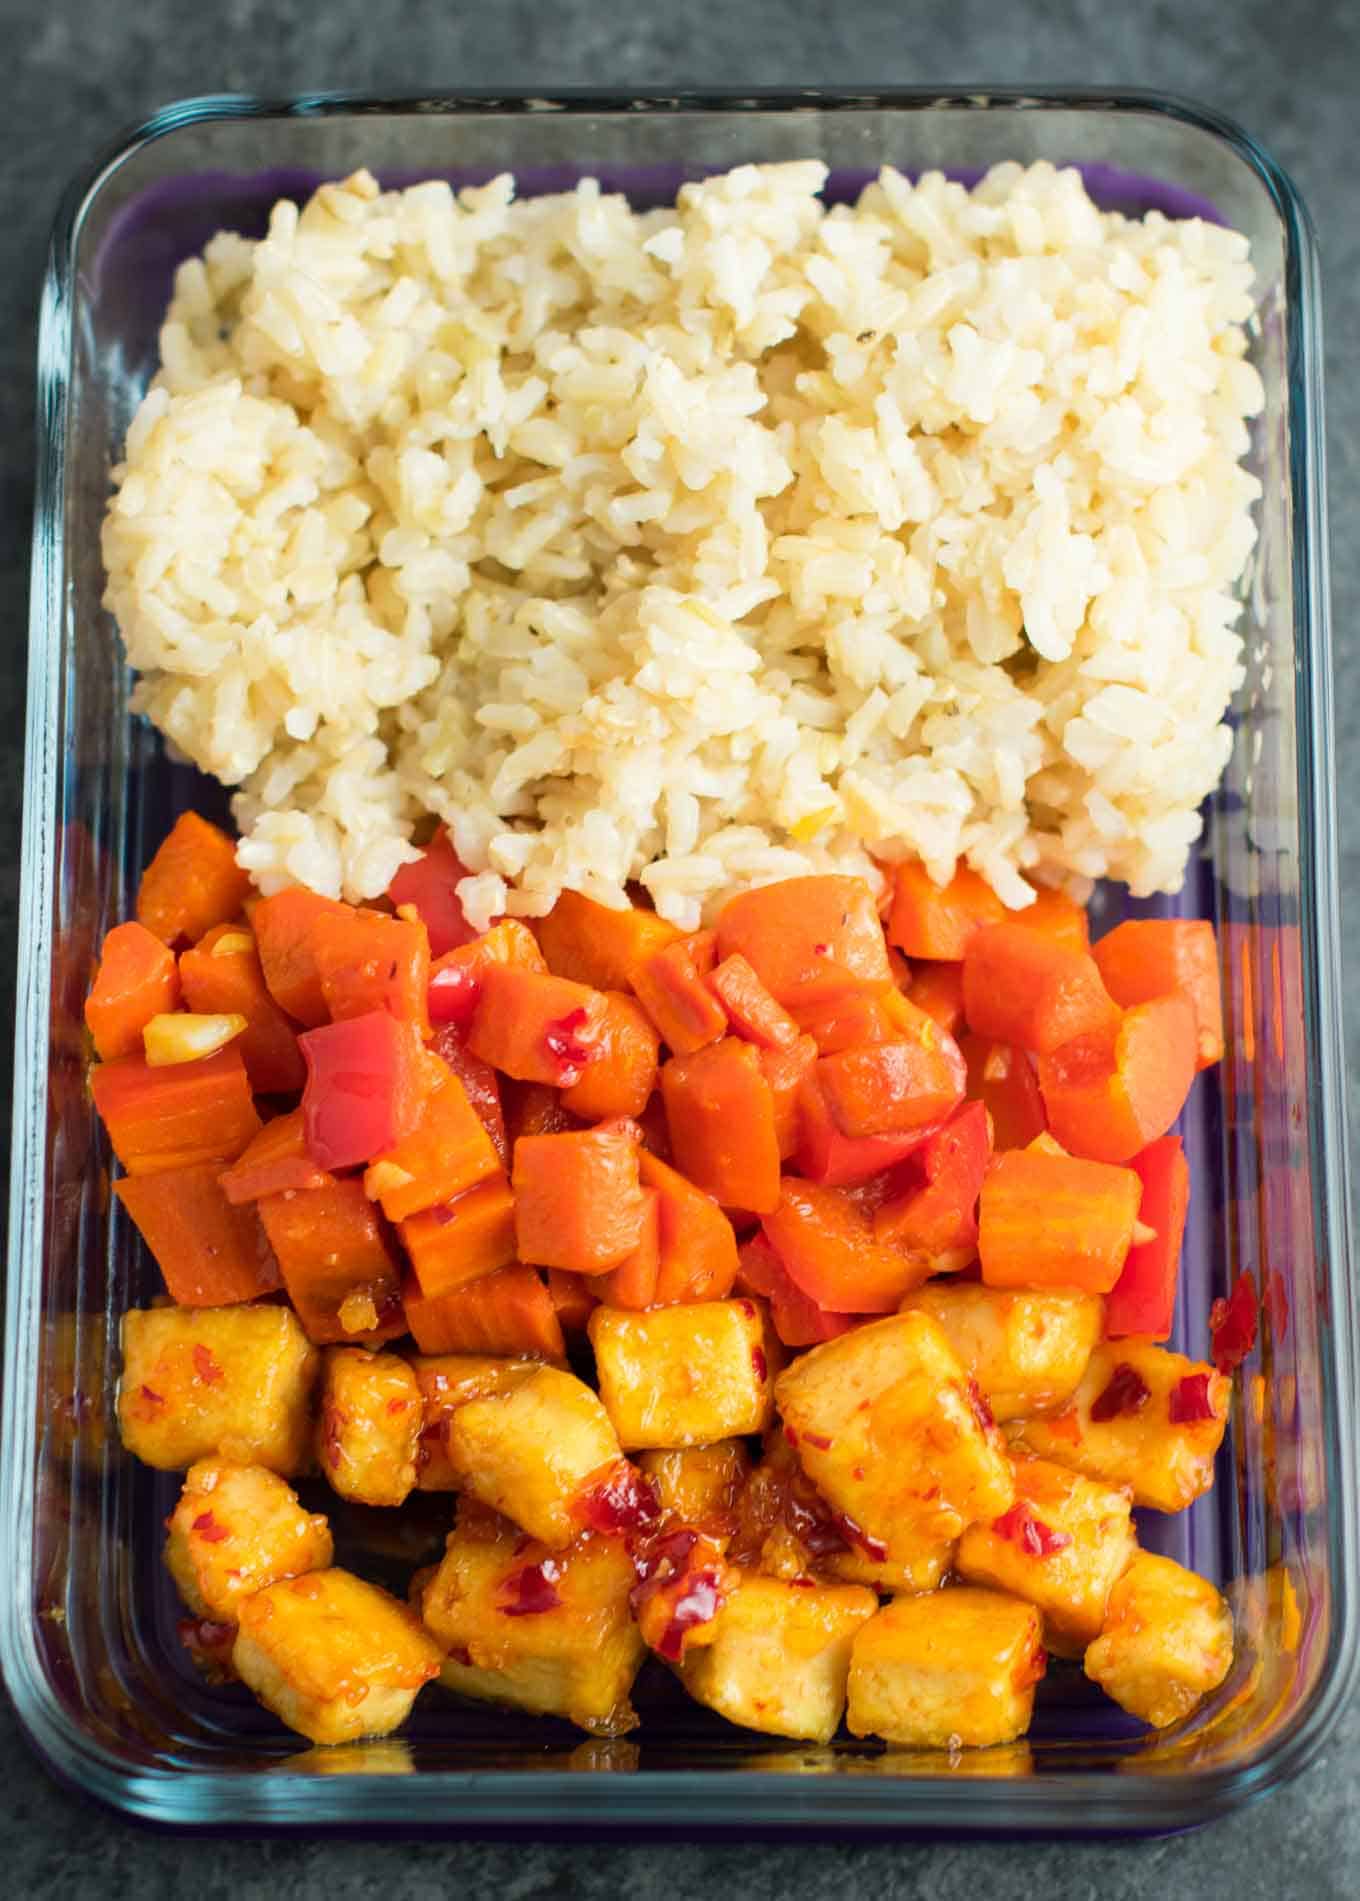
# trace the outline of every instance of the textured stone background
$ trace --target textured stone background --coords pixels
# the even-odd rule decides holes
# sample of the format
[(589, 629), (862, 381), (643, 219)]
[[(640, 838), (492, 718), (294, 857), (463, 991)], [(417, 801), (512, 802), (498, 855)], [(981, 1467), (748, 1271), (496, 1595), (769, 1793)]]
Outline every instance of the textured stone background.
[[(1360, 75), (1360, 9), (1352, 0), (1108, 5), (1108, 0), (958, 0), (944, 8), (871, 0), (781, 5), (781, 0), (536, 0), (331, 1), (324, 6), (262, 0), (180, 6), (172, 0), (0, 0), (6, 81), (0, 154), (0, 631), (0, 942), (13, 943), (21, 785), (26, 590), (31, 500), (34, 321), (47, 227), (65, 177), (122, 127), (177, 96), (226, 90), (435, 90), (477, 85), (540, 93), (570, 83), (667, 90), (690, 86), (1062, 83), (1149, 87), (1200, 98), (1248, 126), (1296, 178), (1322, 238), (1326, 292), (1343, 892), (1354, 900), (1360, 841), (1355, 753), (1360, 696), (1348, 667), (1360, 594), (1360, 549), (1353, 530), (1360, 480), (1360, 230), (1351, 171)], [(0, 1697), (0, 1891), (13, 1896), (107, 1897), (189, 1891), (202, 1901), (283, 1894), (343, 1901), (384, 1888), (399, 1896), (598, 1897), (837, 1897), (847, 1894), (957, 1901), (979, 1894), (1041, 1894), (1063, 1901), (1141, 1896), (1354, 1897), (1360, 1890), (1360, 1710), (1353, 1706), (1322, 1757), (1295, 1785), (1196, 1836), (1150, 1845), (703, 1846), (679, 1839), (663, 1845), (417, 1844), (228, 1841), (204, 1849), (135, 1830), (56, 1788), (30, 1758)], [(0, 959), (0, 1022), (7, 1017), (13, 955)], [(1350, 978), (1351, 1050), (1360, 1027), (1360, 999)]]

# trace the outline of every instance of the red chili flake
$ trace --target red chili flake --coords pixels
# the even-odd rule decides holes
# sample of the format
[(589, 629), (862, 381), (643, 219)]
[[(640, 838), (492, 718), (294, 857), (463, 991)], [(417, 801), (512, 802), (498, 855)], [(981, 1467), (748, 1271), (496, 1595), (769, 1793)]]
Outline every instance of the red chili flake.
[(1116, 1367), (1106, 1387), (1089, 1408), (1092, 1422), (1103, 1423), (1125, 1414), (1133, 1414), (1142, 1410), (1150, 1396), (1150, 1389), (1135, 1368), (1122, 1361)]
[(220, 1384), (224, 1377), (223, 1370), (210, 1349), (200, 1343), (194, 1346), (192, 1357), (197, 1376), (205, 1384), (211, 1385)]
[(427, 1010), (433, 1024), (453, 1023), (465, 1028), (469, 1027), (480, 999), (482, 983), (469, 965), (451, 964), (432, 973), (427, 990)]
[(516, 1617), (542, 1614), (559, 1607), (563, 1600), (554, 1586), (561, 1574), (561, 1566), (554, 1559), (545, 1559), (539, 1564), (524, 1567), (507, 1578), (504, 1586), (508, 1600), (499, 1606), (505, 1615)]
[(582, 1006), (549, 1025), (544, 1033), (544, 1044), (549, 1053), (560, 1066), (558, 1087), (571, 1087), (580, 1081), (582, 1072), (594, 1053), (593, 1044), (582, 1041), (577, 1033), (589, 1022), (589, 1013)]
[(176, 1628), (179, 1639), (196, 1666), (212, 1682), (219, 1683), (229, 1681), (235, 1674), (231, 1664), (231, 1656), (238, 1628), (233, 1624), (206, 1619), (186, 1617), (178, 1620)]
[(819, 1496), (792, 1489), (784, 1501), (783, 1516), (788, 1527), (812, 1558), (824, 1558), (838, 1555), (846, 1550), (850, 1543), (836, 1516)]
[(1244, 1272), (1238, 1275), (1227, 1300), (1215, 1300), (1208, 1315), (1213, 1362), (1220, 1374), (1229, 1375), (1239, 1367), (1253, 1349), (1257, 1334), (1257, 1300), (1255, 1288), (1250, 1276)]
[(449, 1659), (465, 1667), (472, 1667), (472, 1654), (465, 1646), (454, 1646), (448, 1653)]
[(818, 956), (825, 956), (829, 955), (830, 947), (828, 943), (815, 943), (813, 947), (814, 954)]
[(578, 1502), (578, 1514), (591, 1529), (606, 1535), (642, 1531), (657, 1519), (660, 1509), (659, 1499), (653, 1484), (625, 1460), (621, 1460), (602, 1478), (589, 1487)]
[(831, 1438), (805, 1431), (803, 1437), (810, 1446), (822, 1450), (829, 1450), (832, 1444)]
[(751, 1354), (752, 1364), (758, 1381), (764, 1383), (768, 1377), (768, 1364), (764, 1351), (760, 1346), (752, 1347)]
[(1069, 1547), (1073, 1541), (1071, 1534), (1055, 1530), (1035, 1516), (1029, 1503), (1023, 1499), (1018, 1501), (1005, 1514), (993, 1521), (992, 1529), (998, 1536), (1011, 1540), (1027, 1555), (1045, 1558)]
[(411, 1402), (406, 1398), (397, 1396), (389, 1400), (386, 1409), (389, 1415), (396, 1415), (406, 1410)]
[(1168, 1402), (1168, 1414), (1171, 1424), (1181, 1424), (1219, 1418), (1210, 1398), (1211, 1375), (1206, 1372), (1183, 1377), (1171, 1391)]
[(848, 1544), (855, 1546), (872, 1562), (879, 1563), (885, 1562), (888, 1554), (886, 1544), (866, 1531), (854, 1520), (844, 1513), (834, 1513), (834, 1520)]
[(632, 1594), (635, 1610), (649, 1593), (642, 1588), (660, 1579), (664, 1568), (666, 1576), (674, 1576), (683, 1568), (699, 1539), (699, 1533), (690, 1527), (682, 1527), (653, 1539), (631, 1553), (638, 1582)]
[(140, 1393), (149, 1403), (159, 1406), (165, 1404), (163, 1397), (145, 1384), (141, 1384)]
[(205, 1542), (216, 1543), (225, 1540), (230, 1534), (228, 1528), (220, 1524), (215, 1518), (211, 1510), (207, 1510), (196, 1516), (192, 1523), (192, 1530), (201, 1536)]
[(969, 1405), (981, 1429), (986, 1432), (995, 1428), (995, 1420), (992, 1411), (976, 1380), (970, 1376), (966, 1383), (966, 1394)]
[(670, 1618), (656, 1646), (659, 1655), (670, 1662), (678, 1662), (682, 1655), (684, 1638), (688, 1631), (713, 1619), (722, 1603), (718, 1575), (713, 1569), (702, 1569), (685, 1577), (680, 1591), (672, 1605)]
[(812, 1589), (816, 1587), (816, 1580), (805, 1576), (798, 1576), (788, 1581), (792, 1588)]
[(756, 1315), (756, 1309), (754, 1304), (751, 1300), (743, 1298), (737, 1304), (748, 1319), (755, 1319)]
[(783, 1429), (784, 1436), (790, 1447), (796, 1447), (798, 1443), (798, 1436), (794, 1428), (786, 1424)]

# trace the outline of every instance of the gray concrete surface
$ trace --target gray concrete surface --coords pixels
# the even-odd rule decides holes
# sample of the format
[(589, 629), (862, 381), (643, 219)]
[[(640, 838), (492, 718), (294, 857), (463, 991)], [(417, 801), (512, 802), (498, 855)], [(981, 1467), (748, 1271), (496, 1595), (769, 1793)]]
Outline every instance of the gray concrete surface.
[[(69, 173), (121, 127), (176, 96), (222, 90), (422, 90), (481, 84), (537, 93), (570, 83), (627, 87), (1062, 82), (1152, 87), (1201, 98), (1254, 130), (1299, 182), (1320, 230), (1325, 270), (1343, 878), (1349, 931), (1360, 925), (1360, 676), (1350, 670), (1360, 593), (1360, 230), (1352, 171), (1360, 74), (1360, 7), (1352, 0), (1108, 5), (1108, 0), (958, 0), (944, 8), (897, 0), (633, 0), (620, 7), (603, 0), (410, 0), (386, 7), (371, 0), (238, 0), (189, 6), (170, 0), (0, 0), (5, 92), (0, 133), (0, 935), (12, 945), (16, 896), (33, 415), (33, 336), (44, 244), (56, 196)], [(930, 1896), (939, 1901), (1018, 1893), (1062, 1901), (1228, 1896), (1247, 1901), (1360, 1895), (1360, 1708), (1352, 1707), (1320, 1760), (1294, 1785), (1196, 1836), (1147, 1845), (772, 1845), (422, 1844), (235, 1841), (199, 1846), (138, 1831), (55, 1787), (30, 1757), (0, 1697), (0, 1894), (16, 1898), (192, 1894), (196, 1901), (283, 1895), (344, 1901), (361, 1895), (543, 1897), (765, 1897)], [(0, 951), (0, 1021), (7, 1020), (13, 954)], [(1360, 1036), (1360, 991), (1350, 977), (1350, 1051)]]

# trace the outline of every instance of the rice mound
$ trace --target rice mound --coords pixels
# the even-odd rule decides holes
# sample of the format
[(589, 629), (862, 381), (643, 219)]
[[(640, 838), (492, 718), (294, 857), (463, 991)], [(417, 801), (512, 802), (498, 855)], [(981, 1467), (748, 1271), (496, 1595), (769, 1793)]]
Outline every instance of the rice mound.
[(472, 920), (545, 913), (564, 886), (617, 906), (638, 880), (664, 915), (690, 928), (734, 888), (814, 870), (861, 871), (914, 855), (942, 882), (963, 857), (1014, 907), (1040, 882), (1122, 878), (1136, 895), (1176, 888), (1232, 742), (1222, 718), (1241, 676), (1238, 583), (1252, 545), (1256, 482), (1240, 464), (1263, 389), (1246, 357), (1251, 275), (1245, 238), (1207, 223), (1101, 213), (1075, 170), (998, 165), (976, 188), (884, 170), (853, 207), (823, 204), (824, 165), (810, 161), (739, 169), (681, 189), (676, 206), (642, 213), (587, 179), (569, 194), (516, 201), (511, 177), (457, 193), (441, 181), (384, 193), (366, 172), (275, 208), (262, 242), (223, 232), (178, 272), (157, 375), (130, 428), (103, 534), (107, 597), (139, 679), (134, 703), (196, 764), (235, 786), (241, 861), (266, 893), (294, 882), (359, 901), (385, 890), (425, 813), (443, 818), (471, 876), (460, 889)]

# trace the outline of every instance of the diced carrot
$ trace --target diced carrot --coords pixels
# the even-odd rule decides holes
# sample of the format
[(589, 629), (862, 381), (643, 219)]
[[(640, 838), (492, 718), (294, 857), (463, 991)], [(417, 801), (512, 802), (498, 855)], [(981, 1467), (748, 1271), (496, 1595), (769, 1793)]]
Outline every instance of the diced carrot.
[(304, 1191), (291, 1190), (261, 1198), (256, 1205), (279, 1265), (288, 1296), (308, 1336), (317, 1344), (346, 1341), (373, 1346), (405, 1332), (397, 1264), (385, 1238), (378, 1214), (358, 1179), (349, 1178)]
[(454, 1024), (445, 1024), (435, 1031), (428, 1046), (429, 1052), (439, 1057), (453, 1072), (460, 1082), (489, 1135), (501, 1166), (508, 1171), (510, 1159), (510, 1147), (502, 1105), (499, 1079), (494, 1069), (468, 1050), (463, 1035)]
[(774, 998), (744, 956), (734, 953), (715, 966), (707, 979), (708, 985), (723, 1007), (733, 1033), (765, 1049), (788, 1049), (799, 1039), (799, 1026)]
[(817, 1047), (811, 1036), (801, 1035), (789, 1049), (760, 1050), (760, 1066), (772, 1093), (776, 1133), (781, 1161), (792, 1159), (799, 1144), (798, 1092), (804, 1080), (814, 1069), (818, 1053)]
[(265, 1124), (230, 1169), (219, 1175), (219, 1183), (228, 1201), (236, 1205), (288, 1190), (302, 1190), (327, 1186), (335, 1179), (319, 1167), (306, 1148), (303, 1114), (300, 1108)]
[(190, 1011), (208, 1014), (238, 1014), (246, 1018), (246, 1027), (240, 1037), (240, 1047), (252, 1088), (259, 1093), (292, 1094), (303, 1089), (306, 1068), (298, 1045), (296, 1028), (269, 993), (253, 939), (239, 927), (227, 924), (214, 927), (193, 947), (182, 952), (179, 961), (180, 981)]
[(298, 1038), (308, 1071), (302, 1102), (307, 1148), (320, 1165), (333, 1170), (364, 1164), (394, 1147), (417, 1128), (432, 1083), (431, 1071), (415, 1026), (380, 1009), (306, 1032)]
[(493, 1143), (458, 1077), (442, 1061), (427, 1052), (431, 1065), (437, 1065), (437, 1082), (427, 1097), (414, 1130), (374, 1158), (365, 1171), (364, 1187), (371, 1198), (379, 1201), (387, 1218), (394, 1223), (453, 1201), (482, 1182), (503, 1172)]
[(116, 1195), (137, 1226), (161, 1270), (169, 1296), (180, 1305), (197, 1308), (227, 1306), (268, 1294), (280, 1286), (279, 1272), (254, 1209), (234, 1207), (221, 1190), (216, 1162), (203, 1162), (150, 1175), (124, 1177), (114, 1184)]
[(587, 1122), (641, 1114), (657, 1085), (659, 1050), (658, 1034), (642, 1006), (630, 995), (616, 991), (602, 993), (606, 1004), (598, 1040), (578, 1082), (562, 1090), (561, 1100), (564, 1108)]
[(550, 913), (538, 922), (539, 943), (548, 968), (555, 974), (606, 991), (632, 990), (637, 972), (650, 957), (682, 937), (678, 928), (648, 910), (636, 907), (618, 910), (603, 906), (575, 891), (562, 891)]
[(841, 1133), (853, 1139), (904, 1133), (943, 1121), (963, 1097), (967, 1068), (955, 1042), (930, 1016), (895, 993), (897, 1011), (912, 1013), (893, 1040), (851, 1048), (818, 1059), (817, 1077), (824, 1100)]
[(1137, 1221), (1149, 1236), (1130, 1247), (1122, 1272), (1106, 1300), (1105, 1333), (1110, 1339), (1135, 1334), (1165, 1342), (1172, 1330), (1180, 1259), (1190, 1193), (1189, 1170), (1180, 1138), (1170, 1134), (1151, 1143), (1129, 1162), (1143, 1186)]
[(601, 1043), (608, 1006), (603, 993), (552, 975), (542, 975), (514, 966), (492, 964), (483, 974), (481, 994), (467, 1039), (469, 1049), (487, 1063), (518, 1080), (559, 1088), (568, 1088), (581, 1080)]
[(1221, 987), (1217, 947), (1212, 924), (1202, 920), (1148, 919), (1127, 921), (1096, 942), (1091, 952), (1111, 997), (1126, 1008), (1178, 991), (1188, 997), (1195, 1012), (1197, 1039), (1197, 1068), (1202, 1069), (1221, 1059), (1224, 1047)]
[(684, 1057), (674, 1057), (660, 1070), (673, 1156), (679, 1172), (723, 1205), (763, 1214), (777, 1206), (780, 1190), (780, 1157), (773, 1098), (754, 1047), (736, 1037), (726, 1037), (714, 1045)]
[(970, 1033), (959, 1040), (968, 1069), (966, 1095), (983, 1101), (992, 1117), (994, 1149), (999, 1151), (1026, 1147), (1049, 1126), (1033, 1063), (1026, 1052)]
[(645, 1188), (643, 1192), (646, 1205), (638, 1245), (619, 1265), (606, 1274), (590, 1278), (568, 1275), (562, 1276), (588, 1288), (595, 1299), (607, 1305), (637, 1311), (648, 1308), (656, 1302), (660, 1260), (660, 1219), (661, 1197), (655, 1189)]
[(118, 1159), (131, 1175), (147, 1174), (206, 1161), (228, 1164), (238, 1157), (261, 1128), (239, 1048), (233, 1044), (213, 1055), (194, 1062), (152, 1068), (142, 1056), (131, 1056), (95, 1066), (90, 1079), (93, 1098)]
[(794, 1008), (794, 1015), (802, 1031), (813, 1038), (821, 1055), (834, 1054), (849, 1048), (892, 1040), (898, 1028), (892, 1002), (903, 994), (892, 988), (877, 992), (858, 991)]
[(377, 911), (345, 908), (340, 915), (319, 917), (311, 930), (309, 941), (328, 1015), (334, 1023), (383, 1009), (398, 1020), (414, 1023), (422, 1035), (428, 1035), (427, 996), (430, 974), (429, 936), (421, 920), (385, 916)]
[(912, 959), (960, 962), (975, 934), (983, 927), (1003, 922), (1008, 914), (1005, 904), (988, 883), (968, 865), (960, 864), (946, 886), (935, 885), (921, 862), (913, 860), (898, 864), (887, 926), (888, 940)]
[(586, 1277), (556, 1269), (549, 1269), (546, 1274), (549, 1294), (564, 1334), (584, 1334), (590, 1314), (599, 1302), (594, 1283)]
[(457, 885), (470, 874), (455, 852), (445, 828), (440, 826), (418, 859), (401, 867), (390, 884), (386, 895), (398, 913), (405, 906), (413, 907), (427, 930), (430, 953), (434, 958), (475, 940), (477, 935), (468, 924), (457, 896)]
[(1114, 1036), (1095, 1034), (1080, 1037), (1038, 1060), (1038, 1078), (1052, 1134), (1069, 1152), (1109, 1163), (1125, 1162), (1167, 1131), (1183, 1106), (1195, 1073), (1197, 1043), (1194, 1009), (1188, 996), (1172, 993), (1126, 1010)]
[(884, 1244), (928, 1257), (932, 1273), (956, 1271), (974, 1259), (978, 1234), (976, 1208), (992, 1149), (988, 1112), (981, 1102), (967, 1102), (913, 1157), (910, 1165), (921, 1177), (906, 1193), (884, 1200), (873, 1214), (874, 1237)]
[(964, 1007), (968, 1024), (979, 1035), (1044, 1055), (1080, 1035), (1113, 1031), (1118, 1022), (1118, 1008), (1106, 990), (1093, 958), (1015, 923), (988, 926), (973, 937), (964, 960)]
[(535, 1355), (562, 1362), (566, 1355), (561, 1326), (545, 1281), (532, 1268), (515, 1263), (437, 1298), (426, 1298), (413, 1280), (405, 1290), (406, 1318), (422, 1354), (476, 1353), (506, 1356)]
[(1117, 1282), (1132, 1242), (1142, 1191), (1138, 1175), (1131, 1169), (1068, 1156), (1051, 1145), (1049, 1151), (1035, 1147), (994, 1156), (983, 1184), (979, 1207), (979, 1252), (983, 1282), (995, 1287), (1062, 1287), (1106, 1294)]
[(129, 922), (112, 928), (104, 939), (94, 981), (84, 1005), (84, 1015), (99, 1058), (106, 1062), (141, 1052), (144, 1025), (155, 1015), (175, 1010), (180, 1000), (180, 987), (174, 955), (162, 940), (138, 922)]
[(717, 947), (720, 960), (739, 952), (746, 957), (778, 1002), (790, 1010), (860, 989), (880, 990), (893, 982), (885, 941), (872, 891), (866, 882), (854, 877), (816, 876), (790, 879), (740, 894), (727, 902), (717, 920)]
[(517, 920), (506, 918), (469, 944), (442, 955), (431, 966), (427, 1003), (429, 1015), (434, 1024), (452, 1023), (465, 1033), (470, 1028), (481, 994), (484, 973), (494, 965), (504, 965), (546, 975), (549, 970), (531, 930)]
[(831, 1187), (844, 1187), (867, 1181), (905, 1159), (929, 1137), (934, 1124), (900, 1134), (853, 1138), (843, 1135), (832, 1115), (815, 1071), (799, 1087), (797, 1102), (799, 1136), (796, 1157), (798, 1171), (807, 1179)]
[(1033, 903), (1011, 914), (1011, 921), (1032, 930), (1036, 930), (1069, 949), (1085, 953), (1091, 950), (1088, 915), (1085, 908), (1066, 893), (1054, 887), (1038, 885)]
[(137, 899), (137, 920), (167, 945), (200, 939), (212, 926), (238, 917), (251, 887), (249, 875), (236, 862), (236, 843), (218, 828), (190, 811), (179, 816), (142, 876)]
[(732, 1224), (715, 1199), (661, 1159), (644, 1151), (639, 1158), (640, 1177), (645, 1189), (658, 1196), (658, 1270), (652, 1298), (657, 1305), (726, 1299), (737, 1272), (737, 1244)]
[(292, 1018), (309, 1028), (326, 1023), (329, 1015), (312, 946), (312, 932), (319, 921), (350, 916), (350, 907), (301, 887), (292, 887), (260, 901), (251, 908), (250, 920), (267, 988), (274, 1001)]
[(507, 1080), (505, 1084), (505, 1105), (507, 1138), (512, 1156), (517, 1142), (521, 1137), (562, 1133), (579, 1129), (583, 1125), (563, 1106), (559, 1091), (537, 1084), (526, 1084)]
[(714, 934), (707, 932), (677, 940), (653, 954), (634, 970), (633, 989), (669, 1049), (677, 1055), (691, 1054), (722, 1037), (728, 1028), (726, 1011), (705, 982), (716, 961)]
[(646, 1205), (639, 1174), (640, 1133), (635, 1123), (617, 1120), (586, 1131), (522, 1137), (515, 1144), (513, 1162), (516, 1237), (520, 1258), (532, 1264), (591, 1274), (606, 1273), (640, 1245)]
[(398, 1223), (401, 1240), (409, 1256), (422, 1293), (432, 1299), (505, 1266), (515, 1259), (514, 1205), (509, 1186), (500, 1176), (474, 1187), (448, 1203), (414, 1214)]
[(777, 1207), (762, 1222), (763, 1233), (799, 1290), (819, 1307), (837, 1314), (894, 1312), (905, 1294), (925, 1279), (930, 1269), (876, 1240), (872, 1220), (846, 1192), (786, 1176)]
[(964, 1026), (963, 989), (963, 967), (961, 961), (951, 962), (924, 962), (914, 974), (905, 994), (912, 1003), (934, 1019), (947, 1034), (956, 1038)]
[(807, 1297), (795, 1283), (764, 1235), (759, 1231), (741, 1246), (736, 1290), (768, 1299), (773, 1329), (783, 1344), (791, 1348), (810, 1346), (835, 1337), (857, 1324), (857, 1316), (827, 1312)]

